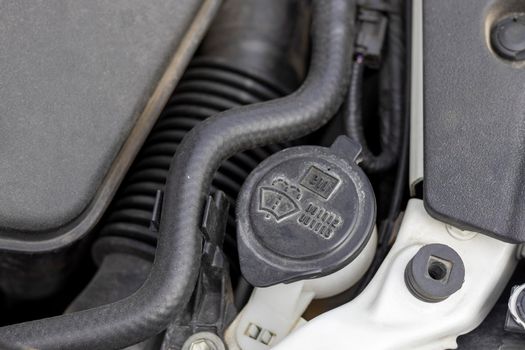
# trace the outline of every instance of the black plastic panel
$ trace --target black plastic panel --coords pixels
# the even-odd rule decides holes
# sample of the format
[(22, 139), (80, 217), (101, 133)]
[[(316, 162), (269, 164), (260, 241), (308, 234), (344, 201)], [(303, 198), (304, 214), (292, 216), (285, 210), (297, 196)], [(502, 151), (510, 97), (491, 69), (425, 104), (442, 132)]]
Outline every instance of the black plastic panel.
[(157, 117), (210, 22), (219, 2), (208, 0), (108, 0), (76, 1), (54, 0), (23, 3), (16, 0), (0, 1), (0, 141), (0, 291), (6, 297), (34, 299), (49, 295), (58, 289), (68, 274), (72, 273), (88, 241), (82, 240), (95, 226)]
[(55, 230), (77, 218), (91, 201), (126, 138), (152, 93), (200, 5), (200, 0), (165, 0), (143, 1), (139, 0), (49, 1), (22, 3), (17, 0), (9, 0), (0, 2), (0, 136), (0, 187), (2, 191), (0, 203), (0, 231), (38, 232)]
[(490, 30), (493, 23), (499, 18), (513, 12), (525, 11), (525, 1), (455, 0), (424, 0), (424, 41), (424, 94), (425, 158), (424, 199), (427, 209), (432, 216), (461, 228), (483, 232), (506, 241), (525, 241), (525, 64), (506, 61), (494, 53), (490, 47)]

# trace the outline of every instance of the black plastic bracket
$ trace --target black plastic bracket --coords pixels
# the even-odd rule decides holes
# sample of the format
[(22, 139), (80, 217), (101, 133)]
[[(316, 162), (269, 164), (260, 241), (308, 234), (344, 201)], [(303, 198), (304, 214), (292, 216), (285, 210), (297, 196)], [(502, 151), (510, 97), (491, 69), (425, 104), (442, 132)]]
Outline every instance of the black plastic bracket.
[(230, 277), (228, 261), (222, 249), (222, 245), (225, 233), (229, 207), (229, 202), (224, 192), (218, 191), (213, 196), (209, 196), (205, 207), (201, 229), (204, 237), (203, 251), (199, 278), (191, 299), (184, 313), (168, 326), (164, 340), (163, 348), (172, 349), (180, 349), (187, 339), (194, 334), (202, 332), (209, 332), (222, 337), (226, 327), (231, 323), (237, 314)]

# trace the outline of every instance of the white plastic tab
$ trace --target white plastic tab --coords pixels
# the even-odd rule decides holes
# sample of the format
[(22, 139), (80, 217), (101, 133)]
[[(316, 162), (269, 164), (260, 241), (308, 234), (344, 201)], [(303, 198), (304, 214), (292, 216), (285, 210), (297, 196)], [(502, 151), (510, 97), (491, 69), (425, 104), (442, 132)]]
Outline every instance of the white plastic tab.
[[(456, 339), (459, 335), (469, 332), (479, 325), (486, 316), (500, 295), (516, 265), (516, 246), (481, 234), (458, 237), (450, 232), (446, 225), (432, 218), (426, 213), (422, 201), (412, 199), (408, 205), (397, 240), (376, 275), (364, 292), (351, 302), (316, 318), (294, 332), (280, 343), (275, 349), (280, 350), (312, 350), (345, 349), (390, 350), (396, 349), (427, 350), (457, 348)], [(465, 267), (465, 280), (460, 290), (441, 302), (430, 303), (419, 300), (406, 288), (404, 275), (406, 266), (422, 246), (434, 243), (446, 244), (460, 255)]]

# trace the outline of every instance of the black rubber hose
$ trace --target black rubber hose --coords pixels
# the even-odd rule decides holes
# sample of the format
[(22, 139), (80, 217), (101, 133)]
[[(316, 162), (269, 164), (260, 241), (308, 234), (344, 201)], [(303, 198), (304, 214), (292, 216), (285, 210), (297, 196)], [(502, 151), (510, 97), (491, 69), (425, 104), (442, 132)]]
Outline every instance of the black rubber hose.
[(238, 152), (271, 143), (282, 142), (300, 137), (324, 125), (338, 109), (346, 91), (353, 48), (355, 3), (347, 0), (318, 0), (314, 2), (313, 43), (310, 68), (305, 83), (294, 93), (281, 99), (228, 111), (206, 120), (190, 131), (181, 143), (171, 164), (165, 192), (156, 256), (149, 278), (138, 291), (126, 299), (100, 307), (79, 312), (0, 328), (0, 339), (7, 343), (31, 346), (41, 349), (117, 349), (139, 342), (160, 332), (188, 301), (196, 281), (199, 265), (202, 239), (199, 228), (204, 202), (209, 190), (213, 176), (223, 160)]
[[(104, 256), (127, 253), (145, 258), (144, 250), (156, 246), (157, 234), (150, 227), (157, 190), (164, 190), (170, 163), (181, 140), (189, 130), (204, 120), (229, 108), (271, 100), (287, 95), (297, 89), (305, 75), (307, 64), (308, 37), (310, 24), (310, 3), (302, 0), (228, 0), (221, 7), (199, 49), (178, 84), (172, 96), (129, 171), (106, 214), (97, 239), (92, 248), (93, 257), (100, 269), (107, 269), (112, 266), (104, 262)], [(230, 212), (223, 249), (227, 256), (232, 270), (232, 281), (235, 286), (240, 276), (236, 239), (235, 202), (238, 191), (244, 180), (255, 167), (268, 156), (282, 149), (282, 145), (271, 145), (235, 155), (224, 161), (214, 177), (212, 184), (212, 192), (219, 190), (225, 193), (230, 200)], [(112, 275), (99, 270), (95, 278), (97, 283), (90, 283), (82, 293), (74, 300), (68, 309), (76, 309), (78, 304), (84, 309), (105, 304), (104, 291), (111, 289), (117, 295), (116, 287), (122, 289), (121, 296), (128, 296), (137, 290), (136, 284), (116, 284)], [(122, 275), (134, 275), (133, 259), (128, 259), (129, 265), (120, 264)], [(102, 277), (108, 277), (105, 286)], [(153, 262), (154, 253), (148, 259)], [(90, 301), (89, 297), (99, 298)]]
[(403, 125), (403, 59), (404, 55), (403, 34), (403, 23), (398, 9), (389, 13), (389, 21), (386, 59), (385, 64), (380, 73), (380, 101), (379, 111), (380, 115), (379, 126), (381, 152), (377, 155), (368, 149), (364, 129), (361, 102), (361, 96), (363, 87), (364, 67), (363, 56), (357, 56), (353, 64), (351, 81), (346, 100), (342, 110), (345, 127), (347, 135), (362, 145), (361, 165), (369, 173), (378, 173), (386, 171), (392, 168), (398, 160), (402, 141)]
[[(105, 217), (105, 222), (100, 231), (101, 238), (94, 247), (94, 254), (101, 258), (98, 250), (105, 250), (103, 242), (109, 242), (105, 237), (127, 237), (154, 246), (158, 237), (150, 228), (150, 222), (157, 189), (164, 189), (170, 163), (182, 139), (187, 132), (207, 118), (223, 111), (225, 106), (234, 108), (247, 103), (254, 103), (274, 99), (284, 95), (281, 91), (286, 89), (252, 74), (234, 61), (218, 64), (212, 55), (195, 57), (181, 80), (131, 168)], [(241, 185), (252, 169), (274, 151), (268, 147), (235, 155), (224, 161), (214, 177), (212, 184), (212, 191), (221, 190), (234, 202)], [(227, 254), (232, 258), (232, 262), (237, 270), (235, 232), (233, 204), (228, 224), (228, 234), (225, 241)], [(221, 100), (221, 105), (212, 102)]]

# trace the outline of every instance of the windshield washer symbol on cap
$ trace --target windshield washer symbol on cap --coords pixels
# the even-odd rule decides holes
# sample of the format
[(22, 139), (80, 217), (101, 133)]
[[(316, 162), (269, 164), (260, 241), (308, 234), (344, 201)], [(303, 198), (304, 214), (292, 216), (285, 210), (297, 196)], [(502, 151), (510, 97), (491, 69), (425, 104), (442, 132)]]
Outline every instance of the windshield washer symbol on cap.
[(259, 203), (259, 211), (266, 213), (266, 218), (269, 219), (273, 217), (275, 221), (279, 222), (300, 212), (301, 208), (298, 201), (301, 197), (301, 191), (297, 186), (291, 185), (285, 179), (278, 178), (273, 181), (271, 186), (267, 187), (261, 187), (259, 193), (260, 198)]

